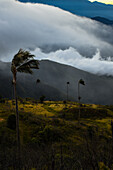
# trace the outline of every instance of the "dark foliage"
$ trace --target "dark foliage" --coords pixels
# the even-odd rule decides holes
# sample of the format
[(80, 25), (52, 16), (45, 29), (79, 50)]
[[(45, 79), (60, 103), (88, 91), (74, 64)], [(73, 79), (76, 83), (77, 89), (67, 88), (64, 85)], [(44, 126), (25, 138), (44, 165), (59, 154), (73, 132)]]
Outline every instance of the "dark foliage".
[(40, 97), (40, 103), (43, 103), (45, 98), (44, 94), (43, 96)]
[(16, 116), (13, 114), (9, 115), (9, 116), (7, 120), (7, 127), (13, 130), (17, 129), (16, 128)]
[(5, 103), (5, 99), (0, 99), (0, 103)]

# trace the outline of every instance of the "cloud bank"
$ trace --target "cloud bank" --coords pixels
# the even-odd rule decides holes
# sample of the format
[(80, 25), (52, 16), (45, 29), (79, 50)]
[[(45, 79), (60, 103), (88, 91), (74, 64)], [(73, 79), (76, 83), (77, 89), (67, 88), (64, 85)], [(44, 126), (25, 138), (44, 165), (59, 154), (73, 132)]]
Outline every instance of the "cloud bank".
[[(43, 58), (49, 59), (71, 65), (84, 70), (94, 73), (113, 75), (113, 70), (112, 72), (113, 64), (112, 60), (113, 58), (113, 37), (112, 39), (113, 32), (113, 28), (109, 26), (104, 25), (90, 19), (84, 17), (80, 17), (67, 12), (55, 7), (53, 7), (41, 4), (34, 4), (26, 3), (28, 4), (21, 3), (17, 1), (11, 0), (0, 0), (0, 59), (4, 61), (11, 61), (15, 53), (21, 48), (25, 49), (29, 49), (32, 53), (36, 55), (38, 59), (45, 59)], [(111, 59), (107, 61), (109, 57)]]
[(84, 70), (91, 73), (101, 75), (113, 76), (113, 62), (111, 62), (111, 58), (109, 57), (108, 56), (107, 60), (103, 60), (100, 55), (100, 52), (97, 48), (97, 51), (93, 57), (92, 58), (88, 58), (84, 57), (77, 52), (77, 50), (71, 47), (69, 49), (63, 50), (59, 50), (55, 52), (52, 52), (48, 54), (43, 53), (40, 49), (36, 49), (35, 52), (36, 56), (39, 56), (39, 59), (43, 59), (42, 58), (46, 59), (51, 60), (52, 57), (52, 60), (57, 62), (58, 61), (63, 64), (65, 64), (73, 66), (79, 69)]

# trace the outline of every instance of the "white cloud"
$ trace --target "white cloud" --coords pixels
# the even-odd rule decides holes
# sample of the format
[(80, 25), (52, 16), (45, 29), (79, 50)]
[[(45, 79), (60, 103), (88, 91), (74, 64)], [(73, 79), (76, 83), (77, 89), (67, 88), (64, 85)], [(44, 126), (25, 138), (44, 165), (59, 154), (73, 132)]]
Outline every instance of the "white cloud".
[[(95, 73), (101, 72), (101, 74), (112, 74), (111, 68), (112, 64), (112, 61), (97, 60), (93, 57), (98, 48), (101, 53), (101, 58), (113, 58), (113, 37), (112, 39), (113, 32), (113, 28), (109, 26), (104, 25), (90, 19), (84, 17), (80, 17), (67, 12), (55, 7), (53, 7), (41, 4), (34, 4), (26, 3), (28, 4), (21, 3), (17, 1), (11, 0), (0, 0), (0, 56), (1, 60), (10, 61), (19, 48), (28, 49), (33, 53), (37, 54), (40, 59), (48, 58), (56, 61), (75, 66), (78, 68), (86, 70)], [(110, 68), (104, 70), (104, 66), (109, 67), (110, 65)], [(89, 56), (91, 58), (85, 58)]]
[(91, 73), (101, 75), (105, 75), (109, 76), (112, 75), (113, 77), (113, 62), (111, 62), (111, 58), (110, 57), (106, 60), (103, 60), (101, 57), (99, 49), (92, 58), (88, 58), (84, 57), (78, 53), (76, 49), (70, 47), (69, 49), (63, 50), (59, 50), (55, 52), (52, 52), (48, 54), (43, 53), (40, 49), (36, 49), (34, 52), (36, 56), (40, 56), (37, 58), (41, 59), (43, 58), (51, 60), (52, 58), (52, 60), (57, 62), (58, 60), (61, 63), (73, 66), (79, 69), (84, 70)]

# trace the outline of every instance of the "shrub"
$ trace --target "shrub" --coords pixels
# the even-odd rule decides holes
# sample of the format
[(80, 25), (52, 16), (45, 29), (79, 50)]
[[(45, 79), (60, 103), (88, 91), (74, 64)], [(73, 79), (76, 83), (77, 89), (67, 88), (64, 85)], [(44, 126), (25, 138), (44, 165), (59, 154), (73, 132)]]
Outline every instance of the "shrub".
[(0, 103), (5, 103), (5, 99), (0, 99)]
[(43, 103), (45, 98), (44, 94), (43, 96), (40, 97), (40, 103)]
[(62, 131), (59, 129), (50, 125), (46, 125), (48, 126), (44, 126), (46, 127), (41, 131), (39, 133), (40, 138), (43, 143), (47, 143), (52, 142), (60, 141), (63, 137)]
[(109, 169), (103, 162), (99, 162), (99, 169), (102, 170), (100, 169), (105, 170), (109, 170)]
[(63, 103), (64, 104), (68, 103), (64, 100)]
[(0, 101), (2, 99), (2, 95), (0, 93)]
[(9, 116), (7, 120), (7, 127), (13, 130), (17, 129), (16, 128), (16, 116), (13, 114), (9, 115)]

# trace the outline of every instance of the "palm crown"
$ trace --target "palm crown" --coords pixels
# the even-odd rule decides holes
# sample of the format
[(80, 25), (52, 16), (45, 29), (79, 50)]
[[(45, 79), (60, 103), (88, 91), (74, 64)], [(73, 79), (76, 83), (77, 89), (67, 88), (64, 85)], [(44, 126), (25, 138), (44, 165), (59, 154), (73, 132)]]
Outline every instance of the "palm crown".
[(16, 71), (21, 72), (30, 73), (30, 74), (34, 73), (32, 71), (32, 69), (38, 69), (39, 62), (38, 61), (34, 59), (34, 55), (30, 54), (30, 53), (29, 51), (25, 51), (22, 49), (20, 49), (16, 55), (14, 57), (12, 61), (11, 71), (14, 72), (16, 68)]
[(34, 59), (34, 55), (30, 54), (30, 53), (29, 51), (25, 51), (22, 49), (20, 49), (16, 55), (14, 57), (12, 61), (11, 70), (13, 74), (14, 78), (13, 76), (14, 80), (13, 78), (13, 83), (16, 83), (16, 76), (17, 72), (22, 72), (31, 74), (33, 73), (32, 69), (39, 69), (38, 64), (39, 66), (39, 62), (38, 61)]

